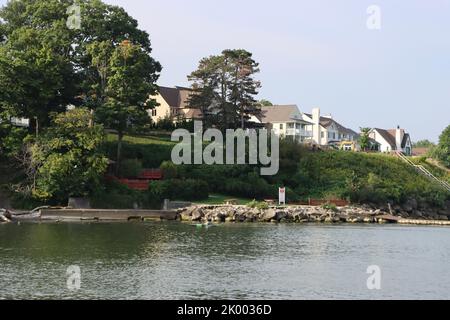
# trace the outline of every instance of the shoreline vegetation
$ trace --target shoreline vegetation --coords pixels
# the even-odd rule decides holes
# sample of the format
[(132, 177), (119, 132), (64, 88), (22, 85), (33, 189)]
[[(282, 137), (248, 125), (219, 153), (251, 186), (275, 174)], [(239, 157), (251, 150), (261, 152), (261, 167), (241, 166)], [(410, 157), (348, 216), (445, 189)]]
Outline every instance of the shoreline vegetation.
[[(220, 53), (202, 58), (196, 68), (187, 76), (192, 92), (186, 99), (187, 108), (199, 112), (200, 116), (169, 113), (165, 119), (157, 118), (158, 94), (161, 90), (158, 81), (163, 69), (160, 63), (153, 58), (150, 37), (124, 9), (98, 1), (79, 0), (84, 22), (76, 29), (67, 27), (67, 4), (63, 1), (34, 0), (21, 2), (11, 1), (0, 8), (0, 165), (0, 206), (29, 210), (42, 206), (66, 207), (72, 198), (84, 198), (93, 209), (158, 210), (165, 200), (196, 202), (208, 201), (213, 194), (258, 201), (278, 198), (279, 187), (285, 188), (287, 204), (304, 203), (307, 199), (342, 200), (357, 205), (365, 204), (392, 213), (384, 207), (388, 205), (398, 214), (405, 212), (411, 217), (450, 217), (450, 192), (429, 179), (432, 175), (445, 185), (450, 182), (450, 144), (450, 125), (442, 134), (432, 157), (446, 168), (438, 167), (421, 158), (410, 160), (419, 162), (418, 166), (407, 160), (409, 165), (392, 155), (333, 150), (333, 145), (317, 146), (321, 141), (301, 143), (302, 138), (287, 138), (280, 134), (279, 157), (271, 142), (270, 157), (279, 158), (279, 172), (272, 176), (261, 176), (262, 165), (175, 165), (172, 153), (176, 145), (171, 138), (174, 129), (183, 128), (189, 137), (196, 124), (192, 119), (201, 118), (204, 130), (214, 128), (224, 132), (229, 129), (252, 129), (261, 127), (260, 123), (250, 120), (262, 116), (262, 102), (257, 100), (262, 83), (256, 79), (260, 65), (246, 49), (225, 49)], [(214, 150), (215, 155), (231, 150), (236, 157), (228, 163), (242, 163), (235, 160), (253, 156), (250, 142), (246, 142), (248, 148), (232, 150), (225, 146)], [(362, 143), (369, 138), (363, 134), (359, 139), (363, 150), (370, 150)], [(423, 172), (431, 172), (427, 177), (418, 173), (417, 167), (424, 167)], [(148, 179), (145, 172), (162, 172)]]

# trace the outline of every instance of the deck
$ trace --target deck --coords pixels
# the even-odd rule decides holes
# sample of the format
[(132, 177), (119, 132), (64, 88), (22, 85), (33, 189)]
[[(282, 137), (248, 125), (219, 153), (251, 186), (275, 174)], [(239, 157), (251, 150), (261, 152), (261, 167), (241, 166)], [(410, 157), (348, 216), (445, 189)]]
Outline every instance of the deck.
[(139, 221), (148, 220), (176, 220), (178, 216), (177, 211), (167, 210), (117, 210), (95, 209), (41, 209), (41, 220), (58, 220), (62, 221), (66, 220), (75, 221), (120, 221), (141, 220)]

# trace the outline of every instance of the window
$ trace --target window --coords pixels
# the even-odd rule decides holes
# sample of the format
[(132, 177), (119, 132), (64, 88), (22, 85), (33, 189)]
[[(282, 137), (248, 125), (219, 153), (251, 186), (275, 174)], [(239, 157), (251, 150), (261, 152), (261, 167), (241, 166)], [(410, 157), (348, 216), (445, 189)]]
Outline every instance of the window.
[(284, 127), (283, 124), (280, 124), (279, 126), (281, 131), (282, 130), (283, 130)]
[(156, 109), (152, 109), (151, 113), (153, 117), (157, 116), (157, 110)]
[(333, 133), (333, 139), (336, 139), (336, 133)]
[(324, 138), (324, 132), (321, 132), (321, 138)]

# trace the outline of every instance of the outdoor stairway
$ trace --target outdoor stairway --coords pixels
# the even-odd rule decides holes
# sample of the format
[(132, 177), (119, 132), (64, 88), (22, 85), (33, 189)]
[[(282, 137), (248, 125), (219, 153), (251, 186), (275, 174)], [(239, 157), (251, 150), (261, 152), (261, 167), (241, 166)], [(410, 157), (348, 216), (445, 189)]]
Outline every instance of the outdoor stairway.
[(414, 168), (421, 174), (438, 183), (448, 191), (450, 191), (450, 184), (440, 179), (435, 176), (428, 170), (423, 166), (421, 165), (417, 165), (414, 163), (407, 157), (402, 153), (397, 151), (396, 155), (405, 162)]

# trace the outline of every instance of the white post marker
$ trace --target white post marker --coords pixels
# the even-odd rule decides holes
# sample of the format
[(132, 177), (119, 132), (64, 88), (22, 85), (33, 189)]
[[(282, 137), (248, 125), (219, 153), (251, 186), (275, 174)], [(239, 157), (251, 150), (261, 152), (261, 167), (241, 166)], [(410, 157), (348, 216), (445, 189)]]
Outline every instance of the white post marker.
[(281, 204), (285, 205), (286, 203), (286, 190), (283, 186), (283, 188), (279, 188), (279, 203), (281, 206)]

